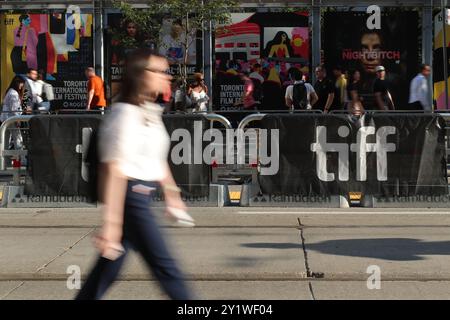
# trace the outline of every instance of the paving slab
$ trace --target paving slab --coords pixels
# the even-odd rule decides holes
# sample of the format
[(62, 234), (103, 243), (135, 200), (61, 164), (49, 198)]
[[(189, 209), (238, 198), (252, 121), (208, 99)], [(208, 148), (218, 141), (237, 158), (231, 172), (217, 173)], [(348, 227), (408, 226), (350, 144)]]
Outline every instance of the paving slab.
[(19, 275), (22, 274), (34, 274), (58, 257), (66, 252), (80, 240), (86, 238), (92, 230), (80, 229), (7, 229), (1, 229), (0, 236), (0, 242), (2, 245), (0, 252), (0, 278), (4, 279), (4, 275), (13, 274)]
[(22, 281), (0, 281), (0, 300), (4, 298), (6, 296), (12, 291), (23, 283)]
[[(188, 279), (201, 280), (251, 280), (266, 279), (275, 280), (280, 279), (291, 280), (305, 277), (305, 270), (304, 258), (298, 230), (294, 228), (258, 228), (240, 228), (235, 230), (230, 228), (221, 229), (211, 228), (198, 229), (194, 228), (173, 228), (165, 230), (166, 238), (173, 253)], [(51, 277), (65, 274), (65, 271), (69, 265), (79, 265), (83, 276), (88, 273), (96, 259), (96, 253), (90, 240), (86, 238), (68, 252), (54, 261), (39, 273), (40, 278)], [(133, 252), (127, 257), (121, 275), (121, 279), (134, 280), (147, 280), (152, 278), (145, 264), (139, 255)], [(266, 242), (274, 244), (269, 248), (264, 248), (259, 245)], [(284, 243), (294, 243), (285, 247)]]
[(330, 228), (308, 229), (304, 230), (305, 245), (307, 252), (307, 262), (313, 272), (323, 272), (325, 279), (346, 280), (364, 280), (368, 278), (367, 268), (372, 265), (379, 266), (382, 277), (386, 280), (450, 280), (450, 228), (394, 228)]
[(382, 281), (380, 289), (376, 289), (368, 290), (366, 281), (312, 281), (312, 290), (316, 300), (400, 300), (450, 300), (450, 282), (446, 281), (439, 282), (435, 281)]
[[(299, 281), (188, 281), (187, 284), (191, 289), (197, 299), (204, 300), (232, 300), (236, 299), (261, 300), (277, 299), (286, 300), (306, 300), (311, 299), (307, 282)], [(76, 295), (79, 290), (68, 290), (65, 281), (27, 281), (25, 284), (7, 296), (5, 300), (72, 300)], [(159, 286), (158, 282), (152, 281), (119, 281), (114, 283), (105, 295), (104, 300), (163, 300), (168, 298)], [(0, 282), (0, 289), (2, 286), (2, 282)]]

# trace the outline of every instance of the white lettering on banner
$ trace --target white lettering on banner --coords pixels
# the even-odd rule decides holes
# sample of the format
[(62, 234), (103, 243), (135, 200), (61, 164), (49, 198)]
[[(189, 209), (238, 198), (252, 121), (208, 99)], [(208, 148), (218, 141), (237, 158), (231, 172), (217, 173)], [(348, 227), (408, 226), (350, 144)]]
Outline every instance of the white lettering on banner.
[(89, 182), (89, 167), (86, 161), (86, 159), (90, 142), (93, 130), (92, 128), (82, 128), (82, 143), (77, 145), (75, 151), (80, 154), (82, 155), (81, 170), (81, 175), (82, 179), (86, 182)]
[[(350, 150), (356, 153), (357, 163), (357, 181), (367, 181), (367, 153), (372, 152), (376, 153), (377, 157), (377, 177), (378, 181), (387, 181), (388, 177), (387, 160), (387, 156), (388, 152), (396, 152), (396, 145), (392, 143), (387, 143), (387, 136), (396, 133), (396, 128), (391, 126), (384, 126), (375, 131), (375, 127), (361, 127), (357, 134), (357, 142), (350, 145)], [(319, 125), (316, 129), (316, 142), (311, 144), (311, 150), (316, 153), (316, 168), (319, 179), (326, 182), (330, 182), (335, 180), (335, 174), (327, 171), (327, 154), (331, 152), (338, 152), (338, 176), (340, 181), (349, 181), (349, 146), (345, 143), (331, 143), (327, 142), (327, 128)], [(341, 126), (338, 130), (338, 135), (343, 138), (348, 137), (350, 130), (345, 126)], [(367, 143), (367, 137), (376, 134), (376, 143)]]
[[(181, 128), (175, 129), (171, 135), (171, 141), (178, 142), (173, 147), (170, 153), (171, 160), (175, 165), (186, 164), (210, 164), (214, 161), (218, 164), (256, 164), (258, 159), (261, 165), (260, 172), (261, 175), (275, 175), (279, 169), (279, 129), (274, 129), (270, 131), (270, 139), (271, 151), (269, 156), (269, 150), (268, 131), (262, 128), (258, 132), (254, 129), (249, 129), (245, 131), (241, 129), (225, 129), (225, 138), (222, 131), (215, 129), (209, 129), (203, 132), (203, 126), (202, 121), (194, 121), (194, 128), (193, 137), (187, 129)], [(203, 142), (211, 142), (203, 150)], [(235, 157), (234, 146), (237, 145), (237, 160)], [(223, 153), (223, 145), (224, 141), (226, 146), (225, 155)], [(246, 141), (248, 141), (248, 151), (246, 147)], [(259, 141), (259, 150), (256, 142)], [(246, 155), (248, 155), (248, 163), (246, 160)]]

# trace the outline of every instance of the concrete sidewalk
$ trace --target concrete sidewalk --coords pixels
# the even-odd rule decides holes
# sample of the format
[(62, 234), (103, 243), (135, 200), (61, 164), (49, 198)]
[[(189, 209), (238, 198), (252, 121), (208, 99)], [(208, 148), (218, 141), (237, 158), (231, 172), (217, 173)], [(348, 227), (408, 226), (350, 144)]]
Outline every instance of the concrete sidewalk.
[[(191, 212), (198, 225), (194, 228), (174, 228), (161, 219), (169, 244), (197, 296), (202, 299), (398, 299), (450, 298), (450, 213), (445, 210), (417, 210), (397, 211), (366, 209), (327, 210), (321, 209), (241, 208), (191, 208)], [(90, 238), (101, 222), (98, 209), (0, 209), (0, 299), (72, 299), (77, 290), (68, 290), (66, 283), (68, 266), (79, 266), (83, 280), (97, 257)], [(107, 299), (161, 299), (165, 297), (140, 257), (133, 252), (128, 257), (118, 283), (108, 292)], [(381, 268), (381, 290), (368, 290), (367, 283), (369, 265)]]

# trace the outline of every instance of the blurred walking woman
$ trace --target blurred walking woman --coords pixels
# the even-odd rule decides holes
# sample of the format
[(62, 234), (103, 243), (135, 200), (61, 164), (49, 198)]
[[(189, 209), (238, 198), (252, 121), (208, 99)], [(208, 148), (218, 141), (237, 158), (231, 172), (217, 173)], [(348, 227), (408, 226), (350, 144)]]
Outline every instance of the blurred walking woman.
[(164, 92), (169, 85), (171, 77), (165, 72), (169, 67), (167, 60), (154, 54), (149, 49), (139, 49), (129, 54), (125, 61), (125, 69), (119, 101), (112, 105), (112, 110), (103, 123), (99, 133), (99, 159), (102, 167), (101, 171), (103, 212), (103, 225), (100, 233), (95, 240), (101, 255), (76, 299), (100, 299), (118, 275), (128, 250), (132, 248), (140, 252), (167, 294), (173, 299), (190, 299), (191, 297), (182, 275), (169, 251), (155, 217), (149, 208), (150, 204), (150, 195), (158, 184), (162, 186), (169, 216), (175, 210), (184, 211), (185, 207), (169, 168), (167, 161), (170, 140), (161, 119), (162, 108), (154, 102), (160, 93)]
[[(25, 80), (19, 76), (15, 76), (11, 82), (6, 92), (4, 99), (2, 111), (0, 118), (0, 121), (3, 122), (7, 119), (13, 116), (18, 116), (22, 114), (22, 103), (24, 92)], [(20, 126), (17, 122), (16, 127), (18, 128), (7, 131), (10, 132), (9, 145), (8, 149), (20, 149), (22, 145), (22, 138), (19, 127)]]

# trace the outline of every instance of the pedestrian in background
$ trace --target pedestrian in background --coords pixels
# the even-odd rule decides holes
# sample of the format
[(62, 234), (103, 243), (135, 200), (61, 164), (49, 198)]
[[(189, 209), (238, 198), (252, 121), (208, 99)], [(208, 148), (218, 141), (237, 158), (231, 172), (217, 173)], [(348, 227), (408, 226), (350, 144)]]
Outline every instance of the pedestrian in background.
[(294, 81), (293, 85), (288, 86), (285, 93), (285, 103), (289, 110), (311, 110), (315, 103), (319, 100), (312, 85), (307, 83), (303, 80), (303, 72), (296, 67), (292, 67), (288, 72), (290, 79)]
[(318, 102), (314, 105), (314, 109), (320, 110), (325, 113), (329, 112), (332, 106), (334, 99), (335, 93), (333, 84), (326, 76), (326, 71), (325, 67), (321, 65), (321, 66), (316, 67), (315, 72), (317, 80), (314, 86), (315, 91), (318, 97)]
[(409, 107), (410, 110), (422, 110), (431, 111), (432, 107), (429, 95), (428, 80), (431, 74), (431, 68), (428, 64), (423, 64), (419, 66), (420, 72), (411, 82), (410, 86)]
[(202, 73), (194, 73), (194, 81), (189, 88), (188, 93), (192, 102), (192, 106), (191, 107), (193, 112), (208, 112), (208, 103), (209, 99), (208, 94), (208, 89), (204, 82), (204, 77)]
[(375, 102), (378, 109), (383, 111), (388, 110), (395, 110), (395, 106), (392, 97), (391, 93), (390, 93), (388, 84), (386, 80), (386, 71), (383, 66), (379, 66), (375, 68), (377, 78), (374, 83), (373, 90), (375, 98)]
[(51, 103), (54, 99), (54, 94), (52, 85), (44, 81), (46, 74), (41, 68), (38, 73), (38, 79), (36, 80), (37, 94), (37, 109), (42, 112), (46, 112), (50, 111), (51, 107)]
[(118, 275), (129, 249), (134, 248), (143, 256), (147, 264), (161, 284), (166, 293), (173, 299), (190, 299), (191, 296), (180, 271), (170, 253), (150, 205), (151, 195), (157, 186), (161, 185), (167, 206), (166, 213), (170, 218), (186, 225), (193, 226), (193, 219), (185, 212), (186, 208), (180, 196), (180, 190), (176, 185), (167, 161), (170, 143), (169, 137), (162, 120), (163, 108), (154, 103), (159, 94), (163, 93), (170, 84), (171, 76), (165, 72), (169, 67), (167, 60), (148, 49), (137, 49), (126, 58), (119, 102), (113, 104), (111, 112), (101, 126), (99, 137), (99, 160), (101, 164), (101, 181), (103, 181), (101, 199), (103, 203), (103, 223), (101, 231), (96, 240), (96, 245), (101, 254), (76, 299), (100, 299)]
[[(9, 118), (15, 116), (20, 116), (22, 113), (22, 102), (24, 93), (25, 81), (21, 76), (15, 76), (11, 82), (8, 88), (4, 97), (3, 102), (2, 113), (0, 119), (2, 123)], [(16, 123), (14, 128), (7, 131), (7, 134), (9, 134), (9, 138), (5, 138), (5, 141), (8, 141), (8, 148), (9, 150), (13, 149), (16, 150), (21, 148), (23, 144), (23, 139), (20, 130), (20, 124)]]
[(361, 74), (359, 70), (355, 70), (349, 73), (349, 79), (347, 88), (348, 94), (348, 104), (347, 108), (352, 115), (358, 116), (364, 113), (363, 103), (363, 99), (361, 95), (362, 87), (361, 78)]
[(85, 74), (88, 80), (87, 90), (88, 92), (87, 106), (87, 110), (103, 110), (106, 106), (106, 101), (104, 93), (104, 84), (102, 78), (96, 75), (94, 67), (88, 67), (85, 72)]
[(30, 114), (36, 109), (38, 100), (39, 90), (37, 82), (38, 77), (38, 73), (36, 69), (30, 68), (29, 67), (25, 80), (24, 93), (22, 103), (22, 108), (26, 113)]
[(347, 80), (343, 72), (343, 68), (339, 66), (337, 66), (333, 68), (333, 73), (335, 77), (335, 95), (333, 105), (333, 109), (338, 110), (344, 110), (345, 105), (347, 101)]

